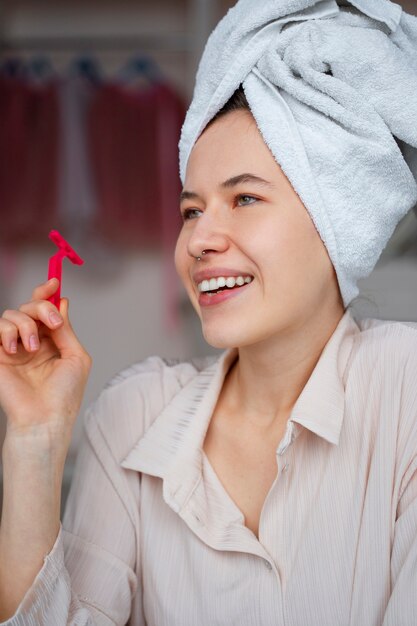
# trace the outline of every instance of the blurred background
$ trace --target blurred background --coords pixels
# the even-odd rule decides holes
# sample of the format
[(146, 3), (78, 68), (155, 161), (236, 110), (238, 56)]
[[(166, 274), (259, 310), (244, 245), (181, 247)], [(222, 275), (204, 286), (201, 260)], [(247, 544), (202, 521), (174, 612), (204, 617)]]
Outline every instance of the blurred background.
[[(208, 35), (218, 21), (236, 1), (230, 0), (63, 0), (0, 0), (0, 310), (17, 307), (29, 298), (33, 287), (46, 279), (49, 259), (57, 250), (47, 234), (57, 228), (86, 262), (81, 268), (64, 260), (63, 294), (71, 299), (71, 320), (81, 340), (93, 358), (93, 368), (65, 467), (62, 508), (65, 502), (81, 432), (83, 411), (117, 371), (150, 355), (181, 358), (218, 352), (204, 342), (197, 318), (176, 275), (173, 264), (173, 250), (180, 225), (178, 199), (181, 188), (178, 172), (178, 143), (182, 123), (192, 95), (196, 70)], [(352, 312), (357, 316), (417, 321), (417, 217), (412, 211), (400, 223), (371, 276), (360, 283), (361, 293)], [(408, 12), (417, 15), (416, 1), (404, 0), (400, 3)], [(0, 447), (4, 439), (5, 419), (0, 413)]]

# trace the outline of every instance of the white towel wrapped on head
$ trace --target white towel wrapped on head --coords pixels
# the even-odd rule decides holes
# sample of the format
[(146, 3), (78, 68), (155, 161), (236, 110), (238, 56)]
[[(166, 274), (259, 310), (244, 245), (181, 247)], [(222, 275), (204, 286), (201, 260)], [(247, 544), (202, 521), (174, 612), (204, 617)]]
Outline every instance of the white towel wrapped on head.
[(208, 39), (197, 73), (193, 98), (184, 122), (179, 143), (181, 180), (184, 185), (187, 162), (193, 146), (205, 127), (241, 84), (261, 135), (308, 211), (325, 245), (336, 272), (345, 308), (358, 294), (357, 280), (370, 274), (399, 221), (417, 203), (417, 18), (404, 12), (400, 6), (387, 0), (239, 0), (219, 23)]

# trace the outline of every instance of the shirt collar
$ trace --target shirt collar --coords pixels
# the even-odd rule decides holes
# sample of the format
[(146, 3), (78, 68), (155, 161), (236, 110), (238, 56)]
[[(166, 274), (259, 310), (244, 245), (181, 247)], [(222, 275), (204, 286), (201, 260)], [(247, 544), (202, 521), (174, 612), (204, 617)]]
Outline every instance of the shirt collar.
[(338, 445), (344, 415), (345, 399), (345, 382), (348, 371), (347, 365), (352, 349), (355, 336), (360, 333), (360, 328), (347, 308), (335, 330), (325, 346), (315, 367), (310, 377), (298, 398), (292, 410), (289, 421), (298, 423), (333, 444)]
[[(238, 353), (236, 348), (227, 350), (200, 372), (174, 396), (121, 462), (121, 467), (164, 478), (164, 495), (169, 499), (174, 509), (184, 500), (201, 475), (202, 448), (206, 432), (226, 375)], [(324, 348), (310, 377), (292, 409), (289, 422), (296, 422), (333, 444), (338, 445), (344, 412), (345, 377), (354, 339), (360, 330), (348, 308)]]

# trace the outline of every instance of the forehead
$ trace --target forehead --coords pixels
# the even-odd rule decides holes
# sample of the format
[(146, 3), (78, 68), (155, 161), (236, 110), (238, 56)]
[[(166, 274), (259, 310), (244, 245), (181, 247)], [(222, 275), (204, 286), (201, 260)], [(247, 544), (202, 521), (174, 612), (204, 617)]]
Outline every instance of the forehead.
[(273, 156), (263, 139), (251, 114), (246, 111), (233, 111), (221, 117), (204, 130), (195, 143), (188, 160), (184, 184), (184, 188), (204, 182), (218, 183), (222, 182), (238, 173), (249, 172), (267, 180), (280, 175), (280, 169)]

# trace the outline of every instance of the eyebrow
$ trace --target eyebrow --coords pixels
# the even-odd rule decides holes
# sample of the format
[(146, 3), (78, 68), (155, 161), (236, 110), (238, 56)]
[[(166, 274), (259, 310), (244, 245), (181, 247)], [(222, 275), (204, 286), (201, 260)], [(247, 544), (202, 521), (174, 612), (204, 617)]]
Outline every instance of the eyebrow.
[[(243, 173), (232, 177), (226, 180), (219, 185), (220, 188), (225, 189), (229, 189), (243, 183), (250, 183), (265, 187), (272, 189), (275, 189), (275, 186), (270, 182), (260, 177), (250, 173)], [(191, 200), (202, 199), (196, 192), (184, 190), (180, 194), (180, 203), (185, 200)]]

